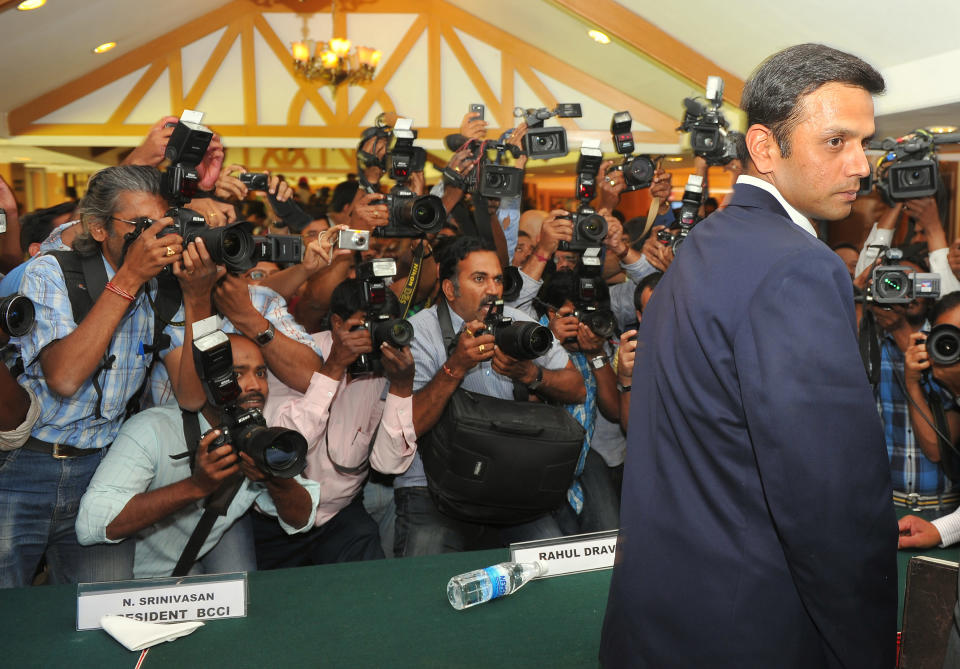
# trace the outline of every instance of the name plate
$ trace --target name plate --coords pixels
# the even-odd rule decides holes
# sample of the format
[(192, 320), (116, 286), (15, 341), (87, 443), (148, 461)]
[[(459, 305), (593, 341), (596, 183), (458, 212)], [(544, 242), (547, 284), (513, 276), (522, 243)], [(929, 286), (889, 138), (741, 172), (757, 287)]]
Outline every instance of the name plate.
[(515, 543), (510, 545), (511, 561), (522, 562), (539, 561), (547, 567), (548, 571), (545, 577), (613, 568), (618, 534), (617, 530), (603, 532), (575, 535), (552, 539)]
[(105, 615), (116, 615), (147, 622), (162, 623), (245, 617), (247, 606), (247, 573), (223, 574), (160, 578), (85, 584), (78, 585), (77, 610), (77, 630), (101, 629), (100, 620)]

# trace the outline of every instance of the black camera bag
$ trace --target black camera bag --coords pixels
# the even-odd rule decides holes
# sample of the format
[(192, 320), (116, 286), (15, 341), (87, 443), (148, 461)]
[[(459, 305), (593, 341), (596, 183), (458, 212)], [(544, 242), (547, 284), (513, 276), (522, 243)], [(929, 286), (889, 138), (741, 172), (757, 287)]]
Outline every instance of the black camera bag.
[[(566, 492), (573, 480), (585, 433), (583, 427), (562, 407), (536, 402), (501, 399), (461, 389), (453, 393), (436, 425), (424, 437), (420, 450), (430, 492), (440, 511), (456, 519), (477, 523), (509, 525), (531, 521), (558, 508), (565, 502)], [(447, 348), (455, 341), (446, 304), (441, 298), (436, 307)]]

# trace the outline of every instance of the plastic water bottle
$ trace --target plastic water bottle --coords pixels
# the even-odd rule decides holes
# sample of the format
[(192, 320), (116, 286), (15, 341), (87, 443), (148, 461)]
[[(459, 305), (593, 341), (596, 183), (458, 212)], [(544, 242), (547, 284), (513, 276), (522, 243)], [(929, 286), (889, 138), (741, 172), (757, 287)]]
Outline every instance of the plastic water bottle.
[(514, 592), (531, 580), (547, 573), (547, 567), (539, 562), (525, 563), (505, 562), (490, 567), (465, 573), (451, 578), (447, 587), (448, 600), (455, 609), (461, 610)]

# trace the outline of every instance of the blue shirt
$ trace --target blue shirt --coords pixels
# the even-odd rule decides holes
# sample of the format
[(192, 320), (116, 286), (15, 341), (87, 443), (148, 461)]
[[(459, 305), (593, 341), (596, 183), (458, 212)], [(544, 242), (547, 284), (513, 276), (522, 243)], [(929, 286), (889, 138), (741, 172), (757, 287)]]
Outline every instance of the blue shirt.
[[(930, 495), (953, 491), (959, 487), (946, 477), (938, 464), (930, 461), (916, 444), (909, 414), (909, 401), (901, 384), (904, 378), (904, 355), (890, 335), (882, 337), (880, 380), (875, 389), (876, 402), (883, 424), (886, 443), (890, 464), (893, 489), (897, 491)], [(931, 379), (924, 386), (924, 391), (944, 394), (942, 388)], [(951, 406), (952, 399), (944, 398), (944, 407)]]
[[(415, 365), (415, 374), (413, 386), (415, 393), (428, 384), (441, 369), (448, 359), (437, 314), (437, 306), (417, 312), (410, 320), (414, 328), (414, 337), (410, 346)], [(491, 361), (484, 361), (467, 372), (460, 386), (466, 390), (503, 399), (513, 399), (513, 380), (493, 371)], [(554, 370), (565, 368), (569, 360), (568, 354), (554, 337), (550, 351), (533, 361), (543, 369)], [(426, 479), (419, 451), (408, 470), (394, 480), (395, 487), (427, 486)], [(533, 321), (528, 315), (517, 309), (505, 305), (503, 315), (511, 317), (516, 321)], [(451, 325), (455, 333), (460, 330), (465, 321), (450, 308)]]
[[(143, 352), (143, 347), (153, 343), (153, 312), (144, 290), (140, 292), (119, 323), (105, 353), (116, 356), (112, 366), (100, 372), (98, 381), (102, 389), (102, 403), (94, 386), (93, 377), (87, 378), (72, 397), (62, 397), (49, 389), (39, 359), (41, 351), (47, 346), (70, 335), (76, 327), (63, 273), (55, 256), (36, 256), (28, 263), (21, 282), (21, 291), (33, 301), (36, 311), (36, 322), (30, 332), (14, 341), (19, 348), (26, 368), (18, 380), (20, 385), (32, 391), (40, 401), (43, 410), (31, 434), (38, 439), (66, 444), (81, 448), (102, 448), (111, 444), (118, 433), (125, 414), (126, 404), (145, 380), (151, 356)], [(103, 259), (108, 281), (116, 274), (107, 261)], [(95, 417), (98, 403), (103, 417)], [(151, 291), (155, 292), (155, 282), (151, 281)]]

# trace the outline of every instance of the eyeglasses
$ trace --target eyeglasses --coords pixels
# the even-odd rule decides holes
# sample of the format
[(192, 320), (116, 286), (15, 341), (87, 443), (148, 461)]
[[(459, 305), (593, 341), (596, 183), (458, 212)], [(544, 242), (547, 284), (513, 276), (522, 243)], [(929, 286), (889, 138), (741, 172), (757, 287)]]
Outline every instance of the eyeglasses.
[(247, 273), (247, 277), (251, 280), (255, 280), (253, 281), (265, 279), (267, 275), (266, 271), (259, 270), (253, 270)]
[(113, 220), (122, 222), (127, 223), (131, 225), (138, 226), (143, 226), (148, 227), (154, 223), (154, 219), (147, 217), (138, 217), (132, 220), (123, 219), (115, 216), (109, 217)]

